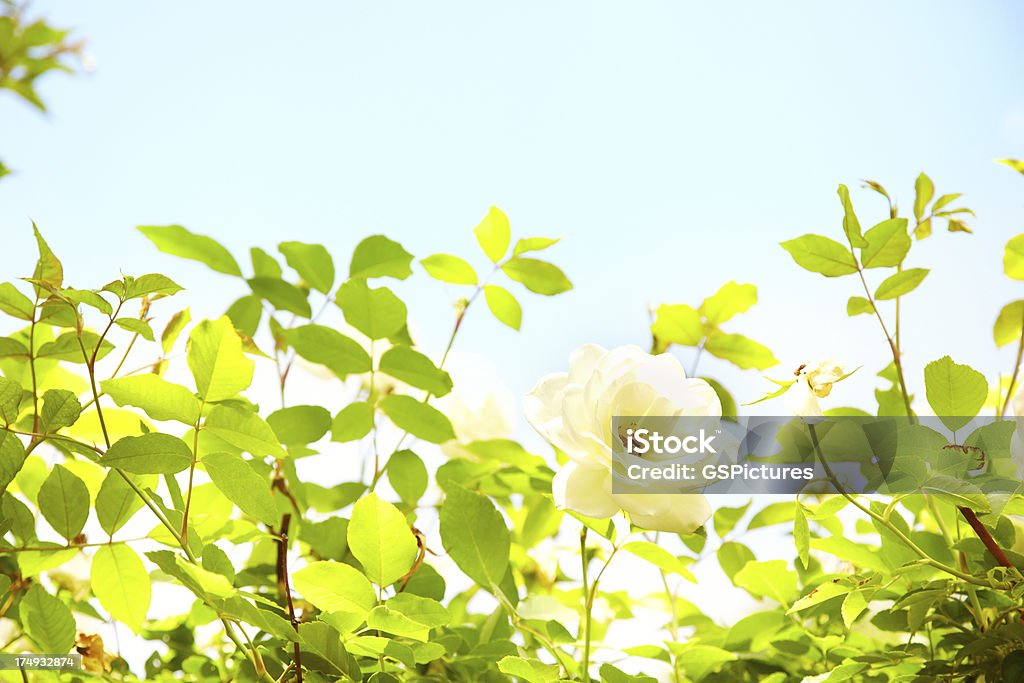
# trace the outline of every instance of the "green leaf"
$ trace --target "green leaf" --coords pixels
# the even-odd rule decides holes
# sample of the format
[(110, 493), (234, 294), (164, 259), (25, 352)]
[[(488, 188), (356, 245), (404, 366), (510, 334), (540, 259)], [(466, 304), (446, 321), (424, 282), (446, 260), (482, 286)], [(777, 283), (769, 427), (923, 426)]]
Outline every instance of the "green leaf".
[(474, 229), (473, 232), (481, 248), (487, 257), (494, 263), (498, 263), (504, 257), (508, 250), (511, 238), (510, 224), (506, 214), (496, 207), (491, 206), (488, 213)]
[(370, 432), (374, 425), (374, 411), (373, 406), (366, 402), (354, 402), (344, 407), (334, 418), (331, 427), (332, 436), (331, 440), (337, 442), (348, 442), (360, 439)]
[(192, 330), (189, 340), (187, 359), (200, 396), (207, 402), (222, 401), (233, 397), (250, 386), (253, 377), (254, 363), (244, 355), (241, 340), (227, 316), (214, 320), (204, 320)]
[(835, 598), (841, 596), (848, 594), (852, 587), (850, 584), (844, 582), (826, 581), (818, 586), (805, 596), (801, 597), (787, 610), (787, 614), (790, 614), (801, 611)]
[(295, 286), (283, 280), (266, 277), (256, 277), (247, 281), (253, 294), (263, 299), (272, 305), (276, 310), (289, 312), (304, 318), (310, 318), (312, 314), (307, 293)]
[(911, 239), (907, 231), (907, 220), (903, 218), (896, 218), (884, 221), (871, 228), (864, 236), (867, 245), (862, 252), (862, 264), (864, 268), (893, 267), (900, 265), (906, 256), (911, 246)]
[(125, 437), (114, 443), (100, 460), (100, 464), (109, 467), (116, 467), (135, 474), (172, 474), (185, 470), (190, 466), (192, 459), (191, 451), (182, 439), (166, 434), (152, 432), (136, 437)]
[(571, 290), (573, 285), (561, 270), (553, 264), (533, 258), (515, 257), (501, 266), (503, 272), (511, 279), (522, 284), (529, 290), (535, 293), (549, 296), (556, 295)]
[(102, 606), (114, 620), (124, 623), (135, 633), (139, 633), (149, 608), (151, 600), (151, 586), (149, 574), (138, 555), (126, 545), (102, 545), (97, 551), (92, 560), (90, 579), (92, 590)]
[[(298, 628), (299, 640), (301, 644), (303, 665), (312, 670), (331, 676), (331, 680), (358, 680), (362, 678), (357, 660), (347, 652), (339, 637), (339, 632), (326, 623), (320, 622), (301, 623)], [(325, 680), (322, 676), (315, 680)]]
[(90, 494), (82, 480), (60, 464), (54, 466), (50, 474), (40, 487), (37, 498), (37, 503), (41, 514), (55, 531), (69, 542), (81, 533), (89, 516), (90, 502)]
[(747, 503), (741, 506), (735, 507), (720, 507), (715, 510), (713, 518), (715, 532), (719, 537), (724, 539), (734, 528), (750, 507), (752, 501), (748, 499)]
[(285, 332), (285, 338), (299, 356), (311, 362), (324, 365), (338, 377), (342, 379), (349, 375), (371, 371), (371, 358), (359, 343), (335, 330), (321, 325), (310, 324), (290, 329)]
[(786, 562), (782, 560), (773, 560), (769, 561), (755, 561), (747, 562), (736, 574), (734, 578), (735, 584), (756, 596), (768, 597), (783, 605), (788, 607), (791, 599), (797, 588), (797, 574), (786, 567)]
[(952, 233), (961, 232), (970, 234), (974, 232), (964, 221), (950, 217), (947, 221), (947, 230)]
[(932, 234), (932, 220), (930, 217), (918, 223), (914, 230), (914, 238), (920, 241), (928, 237)]
[(17, 421), (20, 411), (22, 400), (26, 393), (22, 388), (20, 384), (5, 377), (0, 376), (0, 417), (6, 424), (10, 425)]
[(148, 341), (155, 341), (155, 335), (150, 325), (145, 321), (133, 318), (119, 318), (114, 321), (120, 328), (132, 333), (140, 336)]
[(338, 562), (316, 561), (308, 564), (293, 575), (293, 584), (296, 590), (309, 602), (324, 612), (334, 612), (339, 611), (358, 614), (364, 617), (377, 604), (377, 600), (373, 587), (368, 579), (359, 571), (350, 565)]
[(421, 260), (421, 263), (430, 276), (441, 281), (458, 285), (476, 285), (478, 281), (477, 273), (469, 263), (457, 256), (446, 254), (435, 254)]
[(390, 277), (402, 280), (412, 274), (411, 265), (413, 258), (399, 243), (393, 241), (382, 235), (376, 235), (365, 238), (354, 250), (350, 267), (350, 278)]
[(875, 300), (891, 300), (906, 295), (915, 289), (929, 273), (929, 269), (919, 268), (913, 268), (898, 272), (885, 280), (880, 284), (875, 293)]
[(191, 320), (190, 309), (186, 308), (174, 314), (167, 324), (161, 336), (161, 346), (164, 353), (168, 354), (174, 346), (181, 333)]
[(736, 655), (726, 650), (711, 645), (691, 644), (677, 654), (677, 662), (685, 671), (688, 677), (696, 681), (719, 669), (724, 663), (737, 659)]
[(1024, 300), (1019, 300), (1005, 305), (1001, 310), (995, 323), (993, 333), (997, 347), (1001, 347), (1011, 342), (1020, 339), (1024, 325)]
[(757, 342), (739, 334), (724, 334), (720, 333), (706, 339), (705, 348), (708, 352), (717, 357), (730, 362), (742, 369), (755, 368), (761, 370), (776, 366), (779, 362), (768, 348)]
[(873, 314), (875, 311), (874, 307), (869, 300), (863, 297), (855, 296), (849, 298), (847, 305), (847, 315), (852, 317), (853, 316), (864, 314)]
[(798, 238), (781, 243), (782, 247), (789, 253), (797, 264), (807, 270), (821, 274), (827, 277), (836, 277), (851, 274), (857, 272), (857, 265), (853, 255), (848, 248), (832, 239), (817, 234), (806, 234)]
[(172, 255), (201, 262), (213, 270), (225, 274), (241, 277), (242, 273), (236, 261), (229, 251), (214, 239), (193, 233), (178, 224), (167, 226), (139, 226), (138, 230), (155, 244), (159, 250)]
[(101, 343), (99, 335), (90, 331), (83, 331), (80, 338), (76, 332), (66, 332), (62, 334), (53, 341), (44, 344), (37, 350), (36, 359), (49, 359), (84, 364), (91, 358), (94, 351), (98, 360), (104, 358), (114, 347), (110, 342), (104, 339)]
[(716, 552), (719, 565), (730, 580), (735, 583), (736, 574), (748, 563), (756, 559), (754, 553), (746, 546), (740, 543), (730, 541), (722, 544)]
[(18, 437), (9, 431), (0, 431), (0, 496), (13, 481), (23, 467), (26, 455), (24, 446)]
[(858, 591), (849, 592), (844, 599), (841, 608), (841, 614), (845, 626), (848, 630), (863, 611), (868, 608), (868, 602), (864, 595), (864, 591)]
[(528, 683), (550, 683), (559, 679), (557, 668), (535, 660), (529, 660), (516, 656), (508, 655), (499, 660), (497, 664), (499, 671)]
[(485, 285), (484, 290), (485, 300), (490, 311), (498, 321), (516, 330), (520, 329), (522, 318), (522, 308), (514, 296), (505, 288), (495, 285)]
[(7, 337), (0, 337), (0, 358), (21, 357), (27, 359), (29, 356), (29, 352), (26, 346), (17, 340)]
[(430, 630), (448, 624), (451, 620), (451, 616), (446, 608), (435, 600), (403, 592), (389, 599), (385, 604), (374, 608), (367, 617), (367, 627), (400, 636), (408, 637), (423, 642), (427, 642)]
[(306, 405), (299, 405), (281, 409), (268, 416), (267, 421), (281, 443), (291, 445), (303, 445), (313, 443), (320, 440), (328, 431), (331, 427), (331, 416), (328, 410), (322, 406)]
[(685, 562), (657, 544), (645, 541), (632, 541), (623, 545), (622, 549), (627, 551), (636, 556), (641, 558), (665, 571), (677, 574), (694, 583), (698, 582)]
[(510, 536), (503, 518), (489, 498), (452, 484), (449, 488), (440, 513), (440, 530), (443, 546), (451, 558), (468, 577), (486, 589), (495, 592), (509, 568)]
[(347, 322), (371, 339), (384, 339), (397, 333), (405, 326), (407, 311), (405, 304), (389, 289), (385, 287), (370, 289), (365, 280), (355, 279), (347, 282), (340, 287), (337, 293), (337, 302), (342, 311)]
[(165, 275), (154, 273), (142, 275), (136, 278), (126, 277), (125, 281), (126, 285), (120, 295), (126, 300), (156, 295), (171, 296), (183, 290), (182, 287)]
[(1004, 271), (1007, 276), (1016, 280), (1024, 280), (1024, 233), (1014, 237), (1007, 242), (1004, 253)]
[(960, 193), (952, 193), (950, 194), (945, 194), (939, 197), (935, 202), (932, 208), (933, 213), (939, 211), (963, 195)]
[(407, 449), (398, 451), (392, 454), (387, 464), (387, 473), (389, 482), (402, 501), (411, 507), (416, 505), (425, 492), (428, 484), (428, 472), (422, 460), (412, 451)]
[(431, 394), (439, 397), (448, 394), (451, 390), (453, 385), (449, 374), (439, 368), (426, 356), (406, 346), (394, 346), (384, 353), (379, 362), (379, 370), (393, 377), (414, 387), (426, 390)]
[(245, 513), (266, 524), (275, 526), (280, 523), (280, 515), (267, 479), (257, 474), (250, 464), (237, 455), (229, 453), (214, 453), (204, 457), (202, 461), (211, 480), (224, 496)]
[(279, 243), (279, 251), (284, 255), (289, 266), (298, 273), (304, 282), (321, 293), (327, 294), (333, 286), (335, 278), (335, 269), (333, 260), (329, 252), (322, 244), (310, 244), (294, 241)]
[(186, 387), (168, 382), (158, 375), (152, 374), (144, 375), (133, 375), (101, 382), (102, 391), (110, 396), (118, 406), (133, 406), (141, 409), (154, 420), (164, 421), (171, 420), (194, 426), (200, 415), (201, 405), (199, 399)]
[(62, 428), (71, 426), (77, 421), (81, 413), (82, 407), (74, 393), (61, 389), (50, 389), (44, 393), (41, 414), (42, 425), (45, 432), (52, 433)]
[(76, 630), (76, 623), (69, 609), (61, 600), (48, 594), (40, 584), (34, 582), (21, 600), (19, 612), (23, 629), (42, 652), (57, 654), (68, 653), (74, 645)]
[[(92, 307), (109, 316), (113, 311), (111, 304), (98, 293), (91, 290), (82, 290), (70, 288), (66, 288), (60, 291), (60, 296), (62, 300), (66, 300), (72, 302), (76, 308), (83, 305)], [(110, 284), (123, 285), (120, 282)], [(126, 279), (131, 280), (130, 276), (126, 276)], [(107, 285), (108, 288), (112, 285)]]
[(725, 284), (713, 295), (704, 300), (699, 309), (699, 313), (703, 315), (709, 324), (716, 325), (726, 322), (736, 315), (746, 312), (757, 302), (757, 288), (751, 284), (739, 284), (734, 281), (730, 281)]
[(988, 385), (984, 375), (967, 365), (957, 364), (948, 355), (926, 365), (924, 370), (926, 397), (935, 415), (939, 416), (945, 426), (954, 432), (966, 425), (979, 413), (987, 397)]
[(655, 320), (651, 327), (651, 331), (657, 342), (665, 345), (672, 344), (687, 346), (697, 346), (704, 337), (704, 328), (699, 312), (687, 304), (662, 304), (656, 309)]
[[(107, 474), (96, 497), (95, 505), (98, 520), (102, 529), (111, 536), (129, 520), (144, 504), (143, 500), (124, 479), (131, 476), (111, 470)], [(134, 483), (141, 489), (155, 489), (157, 480), (155, 476), (142, 476), (133, 478)]]
[(383, 398), (380, 402), (380, 407), (390, 420), (398, 427), (409, 432), (416, 437), (432, 443), (440, 444), (455, 438), (455, 434), (449, 419), (442, 413), (432, 406), (405, 395), (392, 394)]
[(934, 184), (926, 174), (922, 172), (917, 178), (915, 182), (915, 190), (914, 213), (917, 220), (920, 221), (924, 215), (925, 210), (934, 195)]
[(534, 237), (532, 238), (520, 238), (516, 243), (513, 252), (513, 256), (518, 256), (523, 253), (545, 250), (550, 247), (559, 242), (560, 238)]
[(237, 330), (251, 337), (256, 334), (263, 314), (263, 303), (261, 298), (255, 295), (245, 295), (234, 301), (225, 313)]
[(797, 557), (803, 568), (809, 568), (809, 562), (810, 538), (809, 527), (806, 515), (802, 505), (797, 504), (794, 519), (793, 533), (795, 546), (797, 551)]
[(275, 258), (259, 247), (254, 247), (250, 249), (250, 254), (255, 277), (261, 277), (282, 278), (283, 270)]
[[(33, 231), (37, 244), (39, 255), (33, 275), (33, 280), (48, 285), (54, 289), (60, 289), (63, 282), (63, 271), (62, 264), (52, 251), (33, 221)], [(45, 297), (46, 289), (36, 284), (35, 290), (39, 298)]]
[(288, 457), (287, 451), (282, 448), (275, 432), (267, 423), (254, 412), (239, 409), (226, 405), (219, 405), (211, 411), (204, 422), (203, 429), (235, 447), (249, 453), (258, 458), (269, 456), (279, 459)]
[(0, 311), (19, 319), (27, 321), (32, 319), (34, 308), (33, 302), (23, 294), (11, 283), (2, 283), (0, 286)]
[(854, 210), (849, 194), (848, 188), (845, 185), (839, 184), (837, 192), (841, 200), (844, 212), (843, 225), (844, 231), (851, 246), (861, 248), (865, 247), (869, 244), (861, 234), (861, 226)]
[(403, 515), (394, 505), (382, 500), (371, 492), (354, 504), (348, 530), (348, 542), (350, 550), (362, 565), (368, 578), (380, 586), (387, 586), (405, 576), (412, 567), (418, 553), (417, 541)]

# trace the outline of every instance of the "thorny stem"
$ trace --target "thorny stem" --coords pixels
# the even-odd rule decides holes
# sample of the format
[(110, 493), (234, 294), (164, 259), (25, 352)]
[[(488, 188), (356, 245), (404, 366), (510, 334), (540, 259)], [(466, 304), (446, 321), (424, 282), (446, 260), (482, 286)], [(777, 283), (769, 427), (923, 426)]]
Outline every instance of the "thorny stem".
[[(286, 602), (289, 618), (294, 630), (298, 632), (299, 621), (296, 617), (289, 583), (288, 562), (289, 539), (288, 535), (291, 519), (290, 513), (283, 515), (279, 532), (277, 564), (276, 566), (278, 587), (279, 591)], [(302, 669), (300, 647), (299, 640), (295, 640), (293, 652), (294, 668), (296, 675), (296, 683), (302, 683)]]

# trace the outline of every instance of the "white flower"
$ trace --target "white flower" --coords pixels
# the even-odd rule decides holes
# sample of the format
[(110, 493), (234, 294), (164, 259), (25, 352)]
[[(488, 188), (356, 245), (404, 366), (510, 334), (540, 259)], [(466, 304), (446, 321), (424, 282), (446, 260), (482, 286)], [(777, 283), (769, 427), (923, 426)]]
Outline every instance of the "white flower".
[(847, 374), (843, 366), (832, 360), (826, 360), (811, 364), (801, 365), (795, 373), (797, 378), (793, 385), (787, 393), (787, 402), (791, 410), (797, 415), (803, 417), (819, 417), (823, 415), (818, 399), (829, 396), (834, 384), (844, 378)]
[(553, 491), (556, 505), (590, 517), (607, 518), (623, 510), (638, 527), (677, 533), (691, 533), (709, 518), (711, 509), (704, 495), (612, 494), (612, 443), (618, 436), (612, 433), (612, 417), (617, 416), (721, 416), (721, 403), (709, 383), (699, 379), (688, 379), (678, 360), (669, 354), (651, 355), (634, 346), (620, 347), (610, 351), (596, 345), (584, 345), (571, 354), (569, 373), (557, 373), (542, 379), (526, 397), (523, 409), (531, 425), (546, 439), (571, 459), (554, 476)]

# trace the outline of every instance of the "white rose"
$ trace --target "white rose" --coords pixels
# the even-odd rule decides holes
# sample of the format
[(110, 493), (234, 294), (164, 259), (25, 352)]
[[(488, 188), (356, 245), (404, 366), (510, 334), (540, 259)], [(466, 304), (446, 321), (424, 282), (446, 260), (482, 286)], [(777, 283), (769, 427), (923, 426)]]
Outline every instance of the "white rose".
[(717, 395), (708, 383), (699, 379), (689, 379), (677, 359), (669, 354), (651, 355), (634, 346), (620, 347), (610, 351), (596, 345), (584, 345), (571, 355), (569, 372), (550, 375), (539, 382), (524, 400), (524, 411), (529, 422), (550, 443), (564, 452), (571, 459), (554, 475), (553, 490), (556, 505), (590, 517), (607, 518), (623, 510), (638, 527), (677, 533), (692, 533), (710, 517), (711, 508), (703, 495), (612, 494), (612, 449), (613, 445), (612, 420), (613, 416), (722, 416), (721, 405)]

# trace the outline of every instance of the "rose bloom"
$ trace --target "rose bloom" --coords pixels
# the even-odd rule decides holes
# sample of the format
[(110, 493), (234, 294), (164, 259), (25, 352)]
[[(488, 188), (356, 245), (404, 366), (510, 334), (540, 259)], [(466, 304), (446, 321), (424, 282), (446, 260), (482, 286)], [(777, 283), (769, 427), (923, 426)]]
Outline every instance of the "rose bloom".
[(624, 346), (609, 351), (597, 345), (584, 345), (571, 354), (569, 372), (552, 374), (541, 380), (524, 400), (524, 412), (531, 425), (550, 443), (564, 452), (571, 459), (554, 476), (553, 493), (557, 507), (591, 517), (608, 518), (623, 510), (637, 526), (648, 529), (683, 534), (691, 533), (704, 524), (711, 514), (711, 509), (704, 495), (695, 493), (683, 495), (612, 493), (612, 447), (617, 435), (612, 432), (612, 417), (617, 416), (698, 416), (721, 417), (721, 400), (705, 380), (687, 378), (679, 361), (669, 354), (651, 355), (635, 346)]

